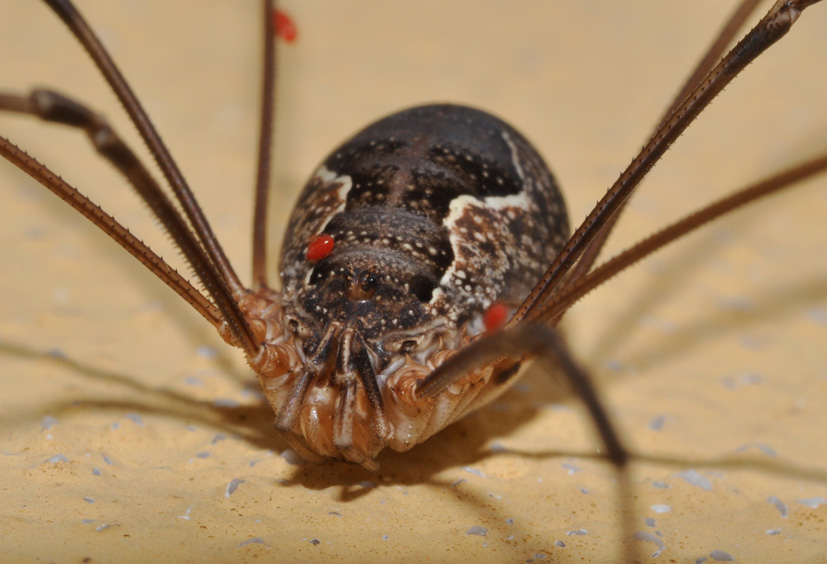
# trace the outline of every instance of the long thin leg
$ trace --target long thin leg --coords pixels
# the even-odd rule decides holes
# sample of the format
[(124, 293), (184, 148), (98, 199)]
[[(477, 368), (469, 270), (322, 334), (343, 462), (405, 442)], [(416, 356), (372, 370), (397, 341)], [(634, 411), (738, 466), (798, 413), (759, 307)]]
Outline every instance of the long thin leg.
[(650, 170), (680, 135), (709, 104), (744, 68), (789, 31), (804, 9), (821, 0), (779, 0), (761, 20), (727, 55), (691, 93), (645, 146), (598, 203), (555, 259), (539, 282), (523, 302), (511, 321), (533, 320), (543, 305), (558, 289), (561, 282), (596, 236), (600, 233), (604, 224), (613, 216)]
[(623, 552), (621, 561), (628, 562), (636, 561), (632, 540), (637, 522), (634, 507), (627, 504), (633, 499), (628, 469), (629, 453), (624, 447), (588, 374), (576, 362), (555, 330), (544, 324), (519, 324), (480, 338), (448, 359), (417, 385), (416, 393), (418, 397), (431, 397), (465, 375), (471, 370), (506, 357), (535, 357), (552, 360), (568, 379), (587, 407), (597, 430), (606, 447), (606, 456), (617, 469), (618, 483), (618, 514), (623, 532)]
[(126, 80), (103, 45), (70, 0), (45, 0), (48, 6), (60, 17), (90, 56), (125, 109), (159, 166), (191, 224), (198, 239), (205, 248), (222, 281), (222, 292), (226, 295), (223, 301), (231, 301), (233, 296), (238, 297), (246, 291), (240, 282), (183, 176), (157, 131)]
[(160, 279), (177, 293), (207, 320), (217, 328), (221, 327), (223, 320), (221, 313), (215, 306), (173, 268), (141, 241), (134, 236), (122, 225), (76, 189), (64, 181), (45, 166), (38, 162), (5, 138), (0, 136), (0, 155), (7, 159), (51, 191), (97, 226), (142, 263)]
[[(744, 0), (736, 9), (686, 80), (653, 130), (652, 136), (661, 128), (694, 88), (698, 85), (720, 59), (726, 48), (731, 42), (750, 16), (759, 5), (762, 0)], [(566, 277), (566, 286), (578, 281), (589, 272), (596, 261), (600, 253), (629, 200), (627, 199), (614, 215), (606, 222), (601, 231), (584, 252), (575, 266)]]
[(547, 325), (537, 324), (522, 324), (513, 326), (499, 332), (483, 336), (447, 360), (417, 384), (416, 395), (421, 398), (432, 397), (474, 369), (507, 357), (545, 357), (556, 361), (586, 405), (607, 448), (607, 456), (618, 467), (626, 464), (628, 457), (588, 375), (574, 361), (556, 331)]
[(273, 0), (263, 0), (263, 34), (264, 52), (263, 57), (260, 125), (253, 221), (252, 266), (253, 288), (268, 287), (267, 266), (267, 225), (270, 179), (275, 98), (275, 80), (277, 63), (275, 33), (272, 19), (275, 12), (275, 6)]
[(0, 110), (11, 111), (32, 115), (44, 121), (63, 124), (84, 130), (96, 150), (114, 166), (124, 176), (150, 208), (174, 240), (213, 299), (240, 345), (249, 353), (253, 353), (258, 349), (246, 320), (234, 300), (221, 291), (222, 283), (217, 272), (187, 224), (138, 158), (115, 132), (104, 118), (87, 107), (56, 92), (47, 90), (34, 90), (28, 97), (0, 93)]
[(670, 116), (680, 105), (695, 87), (699, 84), (725, 53), (726, 49), (735, 38), (753, 12), (757, 9), (762, 0), (743, 0), (730, 17), (719, 33), (715, 40), (690, 74), (655, 127), (654, 131), (660, 129)]
[(540, 310), (537, 319), (552, 324), (556, 323), (561, 315), (579, 299), (623, 270), (670, 243), (697, 229), (703, 225), (756, 200), (792, 187), (803, 180), (827, 170), (827, 153), (818, 157), (755, 183), (711, 204), (656, 232), (593, 270), (586, 276), (567, 286)]

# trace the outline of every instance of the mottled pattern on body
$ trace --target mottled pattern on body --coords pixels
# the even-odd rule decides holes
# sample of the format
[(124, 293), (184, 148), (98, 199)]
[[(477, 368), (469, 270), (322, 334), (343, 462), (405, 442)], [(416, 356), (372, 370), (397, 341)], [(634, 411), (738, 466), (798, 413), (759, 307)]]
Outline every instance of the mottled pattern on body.
[[(350, 311), (341, 292), (322, 288), (359, 271), (372, 270), (415, 297), (415, 303), (384, 304), (385, 323), (369, 317), (358, 322), (368, 340), (381, 339), (380, 327), (412, 329), (441, 316), (455, 328), (474, 319), (496, 299), (516, 306), (531, 289), (569, 235), (564, 203), (544, 162), (521, 134), (500, 120), (483, 112), (462, 106), (438, 105), (409, 109), (376, 122), (342, 145), (328, 158), (303, 191), (286, 231), (281, 268), (284, 307), (315, 315), (321, 311), (328, 319), (343, 319)], [(309, 241), (321, 232), (332, 235), (337, 243), (332, 255), (314, 265), (303, 258)], [(337, 299), (323, 299), (320, 294), (334, 292)]]
[[(497, 300), (515, 308), (531, 289), (567, 239), (569, 229), (563, 199), (541, 157), (516, 130), (487, 113), (461, 106), (434, 105), (414, 108), (386, 117), (361, 131), (327, 158), (302, 192), (287, 228), (280, 269), (283, 287), (280, 297), (278, 344), (283, 352), (269, 364), (292, 367), (285, 377), (277, 369), (270, 380), (265, 374), (263, 385), (277, 412), (277, 426), (296, 447), (365, 464), (383, 447), (408, 448), (490, 398), (507, 378), (491, 378), (495, 371), (510, 369), (514, 362), (481, 369), (425, 407), (414, 400), (410, 386), (483, 330), (482, 313)], [(321, 233), (331, 235), (336, 244), (330, 254), (316, 261), (307, 259), (307, 246)]]

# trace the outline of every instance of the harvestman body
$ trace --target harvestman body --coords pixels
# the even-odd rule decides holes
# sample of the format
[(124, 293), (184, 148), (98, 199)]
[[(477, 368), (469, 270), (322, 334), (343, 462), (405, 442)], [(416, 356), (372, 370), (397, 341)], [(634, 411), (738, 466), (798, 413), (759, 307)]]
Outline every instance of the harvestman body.
[[(691, 82), (644, 149), (571, 238), (562, 198), (540, 156), (518, 132), (490, 114), (459, 106), (424, 106), (395, 114), (372, 125), (335, 150), (307, 184), (290, 219), (280, 267), (282, 291), (269, 289), (264, 273), (264, 215), (267, 193), (267, 174), (259, 174), (254, 245), (254, 287), (251, 291), (240, 284), (171, 157), (116, 67), (74, 8), (56, 0), (48, 2), (79, 38), (118, 95), (162, 169), (187, 218), (182, 215), (106, 122), (87, 108), (50, 91), (34, 91), (30, 96), (0, 95), (0, 109), (22, 112), (85, 129), (98, 151), (126, 176), (179, 245), (208, 294), (204, 296), (108, 215), (3, 138), (0, 152), (111, 235), (214, 325), (226, 341), (244, 350), (276, 415), (276, 427), (299, 453), (309, 459), (338, 458), (376, 469), (375, 455), (384, 447), (406, 450), (504, 391), (525, 357), (556, 355), (586, 401), (617, 465), (626, 458), (585, 375), (572, 365), (550, 326), (581, 296), (633, 262), (712, 218), (825, 167), (824, 158), (744, 191), (659, 235), (601, 268), (589, 272), (599, 250), (628, 195), (682, 131), (742, 68), (787, 32), (802, 10), (813, 2), (778, 3), (745, 40), (713, 70), (710, 62)], [(265, 88), (260, 170), (267, 170), (271, 113), (273, 33), (266, 24)]]
[[(485, 330), (484, 313), (505, 304), (515, 309), (568, 238), (568, 223), (562, 197), (541, 157), (517, 131), (487, 113), (460, 106), (441, 105), (415, 108), (392, 115), (366, 128), (332, 153), (302, 192), (287, 228), (281, 263), (282, 291), (258, 307), (264, 314), (253, 327), (266, 327), (259, 337), (289, 360), (289, 367), (272, 370), (269, 359), (254, 366), (270, 403), (277, 409), (277, 427), (301, 453), (313, 452), (365, 463), (385, 446), (404, 451), (501, 393), (519, 365), (512, 359), (470, 375), (427, 403), (417, 399), (414, 387), (447, 357)], [(316, 242), (329, 241), (333, 248), (314, 255)]]

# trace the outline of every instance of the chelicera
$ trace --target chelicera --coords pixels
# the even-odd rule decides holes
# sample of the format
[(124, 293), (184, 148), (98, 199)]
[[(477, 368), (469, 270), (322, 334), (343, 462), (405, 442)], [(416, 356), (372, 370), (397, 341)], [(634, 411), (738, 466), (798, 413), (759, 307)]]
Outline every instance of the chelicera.
[[(374, 456), (384, 445), (405, 449), (485, 401), (474, 397), (470, 390), (494, 394), (506, 388), (522, 358), (543, 352), (537, 344), (520, 351), (515, 335), (555, 339), (535, 324), (555, 322), (571, 302), (554, 300), (578, 277), (571, 277), (556, 291), (541, 275), (560, 248), (539, 248), (532, 257), (500, 270), (501, 283), (452, 285), (467, 293), (465, 306), (447, 326), (436, 316), (427, 320), (412, 306), (438, 305), (434, 298), (441, 281), (469, 277), (469, 271), (454, 267), (464, 240), (444, 248), (422, 243), (431, 226), (458, 237), (465, 222), (479, 223), (465, 214), (487, 198), (526, 198), (526, 184), (521, 184), (510, 193), (469, 197), (460, 204), (451, 197), (431, 222), (407, 242), (382, 232), (384, 217), (362, 217), (370, 228), (354, 228), (340, 210), (359, 194), (365, 208), (382, 208), (381, 197), (402, 197), (415, 222), (430, 212), (417, 202), (432, 203), (433, 195), (416, 183), (409, 195), (404, 186), (384, 192), (355, 183), (350, 165), (336, 162), (315, 174), (305, 198), (323, 200), (301, 203), (288, 230), (296, 235), (286, 247), (285, 270), (293, 285), (288, 282), (280, 295), (267, 289), (262, 250), (257, 253), (256, 289), (250, 294), (240, 284), (198, 213), (191, 219), (196, 235), (149, 186), (145, 199), (155, 203), (154, 210), (175, 235), (210, 294), (209, 302), (178, 278), (164, 271), (165, 266), (140, 249), (150, 266), (217, 327), (228, 342), (242, 347), (259, 373), (263, 387), (277, 414), (277, 425), (291, 444), (308, 458), (335, 456), (374, 468)], [(365, 135), (377, 136), (378, 153), (400, 151), (389, 145), (406, 143), (388, 132), (403, 127), (390, 120), (410, 122), (476, 121), (482, 134), (493, 130), (500, 147), (483, 153), (482, 163), (499, 150), (512, 186), (528, 164), (540, 169), (533, 182), (549, 185), (532, 149), (523, 146), (523, 137), (495, 118), (468, 108), (430, 106), (395, 115), (373, 126)], [(499, 303), (518, 311), (503, 333), (485, 338), (497, 357), (483, 362), (469, 353), (458, 357), (467, 369), (478, 369), (463, 376), (448, 364), (440, 373), (431, 371), (455, 352), (503, 322), (483, 323)], [(459, 406), (417, 432), (413, 427), (391, 439), (391, 430), (400, 431), (405, 424), (388, 418), (389, 401), (385, 394), (397, 398), (409, 396), (405, 416), (410, 420), (444, 401)], [(360, 264), (361, 256), (342, 265), (346, 253), (373, 249), (434, 264), (431, 279), (403, 269), (406, 276), (393, 276), (397, 263)], [(533, 213), (529, 215), (556, 224), (539, 229), (561, 248), (568, 229), (562, 215)], [(503, 234), (513, 234), (516, 228), (493, 225), (494, 219), (477, 232), (487, 245), (506, 243)], [(368, 327), (358, 324), (369, 313), (362, 309), (382, 302), (400, 310), (398, 317), (379, 315), (376, 324)], [(457, 149), (434, 144), (435, 159), (461, 161), (466, 157)], [(302, 308), (285, 305), (288, 290), (298, 294), (310, 287), (319, 290), (298, 300)], [(391, 326), (380, 346), (373, 346), (383, 322)], [(318, 320), (337, 308), (348, 313), (322, 323)], [(610, 212), (599, 212), (590, 224), (603, 225)], [(115, 229), (115, 235), (135, 250), (138, 244)], [(544, 280), (528, 301), (521, 301), (539, 278)], [(93, 117), (86, 119), (98, 135), (103, 131)], [(437, 313), (449, 318), (454, 304)], [(59, 189), (58, 182), (45, 176), (44, 182)], [(525, 209), (525, 202), (512, 202), (515, 210)], [(559, 196), (550, 190), (541, 192), (544, 197)], [(405, 139), (416, 139), (418, 134), (407, 131)], [(402, 182), (392, 174), (384, 182)], [(44, 95), (48, 104), (57, 99), (50, 94)], [(402, 309), (406, 295), (412, 307)], [(400, 299), (399, 288), (411, 291)], [(33, 173), (37, 167), (19, 162)], [(473, 233), (467, 241), (470, 245), (478, 238)], [(453, 224), (445, 226), (454, 211)], [(58, 101), (61, 110), (70, 104)], [(513, 281), (518, 272), (526, 277)], [(445, 274), (454, 266), (453, 277)]]

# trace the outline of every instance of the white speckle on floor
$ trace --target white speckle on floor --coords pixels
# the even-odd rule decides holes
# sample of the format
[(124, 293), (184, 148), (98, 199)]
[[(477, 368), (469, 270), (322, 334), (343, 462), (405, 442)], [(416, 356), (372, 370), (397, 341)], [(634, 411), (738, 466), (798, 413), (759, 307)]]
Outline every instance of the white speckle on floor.
[(771, 496), (767, 498), (767, 501), (775, 506), (778, 510), (782, 517), (786, 518), (788, 515), (788, 510), (787, 505), (783, 502), (776, 496)]
[(811, 498), (798, 500), (798, 503), (814, 509), (818, 508), (821, 504), (827, 504), (827, 498), (820, 496), (816, 497)]
[(267, 545), (264, 541), (264, 540), (259, 537), (254, 537), (242, 542), (237, 545), (237, 548), (252, 544), (260, 544), (265, 546), (269, 549), (269, 545)]
[(229, 483), (225, 491), (225, 497), (229, 497), (236, 491), (240, 484), (245, 483), (245, 480), (238, 478), (233, 478)]
[(642, 540), (646, 542), (650, 542), (655, 544), (658, 548), (650, 557), (654, 558), (658, 557), (666, 548), (666, 543), (660, 538), (647, 531), (640, 531), (634, 534), (634, 539)]
[(487, 477), (479, 470), (471, 467), (463, 467), (464, 471), (482, 478), (483, 478)]
[(735, 559), (728, 553), (724, 551), (720, 550), (715, 550), (710, 552), (710, 556), (716, 561), (734, 561)]
[(688, 470), (674, 475), (681, 478), (691, 485), (695, 486), (707, 491), (711, 491), (713, 489), (713, 485), (711, 481), (693, 469)]

